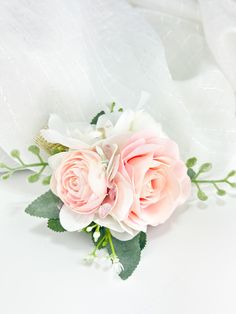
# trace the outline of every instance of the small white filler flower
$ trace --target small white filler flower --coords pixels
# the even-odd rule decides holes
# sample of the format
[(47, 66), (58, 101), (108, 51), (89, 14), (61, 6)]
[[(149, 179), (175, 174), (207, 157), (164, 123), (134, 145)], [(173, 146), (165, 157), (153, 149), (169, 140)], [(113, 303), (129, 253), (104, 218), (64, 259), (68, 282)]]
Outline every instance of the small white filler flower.
[(96, 257), (97, 256), (93, 253), (88, 254), (86, 257), (84, 257), (83, 261), (87, 264), (91, 265), (94, 261)]
[(115, 273), (119, 275), (124, 269), (124, 267), (120, 261), (118, 257), (115, 257), (112, 261), (113, 263), (112, 268)]

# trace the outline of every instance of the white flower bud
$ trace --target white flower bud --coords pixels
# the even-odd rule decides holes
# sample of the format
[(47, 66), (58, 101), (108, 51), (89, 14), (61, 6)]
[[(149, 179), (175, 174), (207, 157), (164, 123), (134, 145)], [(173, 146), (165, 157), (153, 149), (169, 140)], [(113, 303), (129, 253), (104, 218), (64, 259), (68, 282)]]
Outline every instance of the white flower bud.
[(101, 235), (99, 231), (95, 231), (93, 234), (94, 241), (97, 242), (100, 236)]
[(93, 229), (94, 228), (90, 226), (86, 228), (87, 233), (88, 232), (91, 232)]

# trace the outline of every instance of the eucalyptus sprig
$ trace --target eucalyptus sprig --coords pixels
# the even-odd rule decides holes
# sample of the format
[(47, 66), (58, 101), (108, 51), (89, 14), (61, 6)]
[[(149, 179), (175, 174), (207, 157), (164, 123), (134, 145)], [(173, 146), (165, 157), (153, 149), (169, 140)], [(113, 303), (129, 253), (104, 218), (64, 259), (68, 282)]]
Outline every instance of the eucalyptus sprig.
[(192, 183), (196, 186), (198, 191), (197, 194), (198, 198), (202, 201), (207, 201), (208, 197), (204, 191), (202, 190), (201, 186), (205, 184), (211, 185), (215, 188), (216, 192), (219, 196), (223, 196), (226, 194), (226, 190), (222, 189), (221, 184), (228, 185), (233, 188), (236, 188), (236, 182), (233, 182), (229, 181), (230, 178), (236, 176), (236, 171), (234, 170), (230, 171), (223, 179), (199, 179), (199, 176), (204, 173), (209, 172), (212, 168), (212, 164), (208, 162), (201, 165), (197, 171), (196, 171), (192, 168), (195, 167), (197, 163), (197, 158), (195, 157), (191, 157), (193, 158), (188, 159), (186, 163), (186, 165), (188, 169), (187, 173), (190, 178)]
[[(33, 174), (28, 177), (28, 181), (31, 183), (37, 182), (41, 177), (41, 176), (48, 165), (48, 164), (43, 158), (41, 155), (39, 146), (34, 145), (32, 145), (28, 147), (29, 152), (30, 152), (37, 157), (38, 161), (39, 162), (31, 163), (25, 163), (22, 159), (19, 150), (16, 150), (16, 149), (11, 152), (11, 156), (16, 160), (17, 160), (19, 165), (15, 167), (13, 167), (9, 166), (4, 163), (0, 163), (0, 168), (6, 170), (2, 176), (0, 177), (4, 180), (6, 180), (11, 177), (14, 173), (28, 169), (33, 168), (39, 168), (38, 172), (37, 172)], [(50, 180), (50, 176), (46, 177), (45, 176), (42, 182), (44, 185), (48, 184)]]

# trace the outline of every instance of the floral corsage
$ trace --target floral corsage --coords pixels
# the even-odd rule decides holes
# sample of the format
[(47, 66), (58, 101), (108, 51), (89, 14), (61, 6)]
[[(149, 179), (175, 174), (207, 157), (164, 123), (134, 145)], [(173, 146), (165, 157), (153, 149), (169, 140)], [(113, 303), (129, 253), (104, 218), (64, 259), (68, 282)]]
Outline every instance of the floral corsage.
[(108, 250), (104, 257), (122, 279), (127, 279), (133, 272), (139, 263), (142, 251), (146, 244), (146, 234), (148, 226), (157, 226), (165, 222), (175, 210), (179, 206), (186, 202), (190, 195), (192, 184), (196, 187), (198, 198), (203, 201), (207, 199), (207, 194), (200, 188), (206, 184), (211, 184), (220, 196), (226, 194), (221, 185), (228, 185), (235, 188), (236, 183), (231, 181), (231, 177), (235, 176), (236, 172), (232, 170), (225, 178), (218, 180), (206, 180), (201, 178), (201, 174), (211, 169), (211, 163), (205, 163), (195, 170), (197, 159), (193, 157), (185, 163), (181, 160), (178, 145), (164, 133), (161, 126), (147, 112), (126, 110), (119, 107), (116, 111), (114, 102), (108, 112), (102, 111), (95, 116), (90, 123), (64, 123), (55, 113), (50, 116), (47, 128), (41, 130), (39, 135), (36, 139), (36, 145), (29, 146), (29, 151), (34, 154), (37, 159), (36, 163), (27, 164), (21, 159), (19, 150), (13, 150), (11, 156), (18, 161), (18, 165), (14, 168), (4, 164), (0, 165), (5, 171), (1, 178), (6, 179), (16, 172), (28, 169), (35, 171), (29, 177), (29, 182), (36, 182), (42, 178), (43, 184), (50, 184), (50, 190), (31, 203), (25, 210), (30, 215), (47, 219), (49, 228), (57, 232), (85, 232), (90, 236), (94, 244), (94, 249), (85, 259), (86, 263), (91, 263), (97, 258), (101, 249)]

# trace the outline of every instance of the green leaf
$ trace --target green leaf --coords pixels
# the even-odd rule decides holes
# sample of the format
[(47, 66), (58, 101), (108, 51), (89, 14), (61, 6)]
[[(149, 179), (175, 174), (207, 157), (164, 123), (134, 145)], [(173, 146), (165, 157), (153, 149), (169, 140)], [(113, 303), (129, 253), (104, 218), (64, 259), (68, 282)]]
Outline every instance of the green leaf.
[(189, 158), (186, 163), (186, 165), (189, 169), (190, 168), (196, 165), (197, 161), (197, 158), (195, 157), (191, 157), (193, 158)]
[(51, 180), (51, 175), (46, 177), (42, 180), (42, 184), (45, 185), (49, 185)]
[(19, 150), (15, 150), (11, 151), (11, 156), (14, 158), (19, 158), (20, 157), (20, 153)]
[(102, 111), (100, 112), (91, 120), (90, 124), (95, 125), (96, 125), (98, 120), (101, 115), (106, 114), (104, 113), (106, 112)]
[(142, 251), (145, 247), (147, 242), (147, 238), (146, 233), (142, 232), (139, 233), (140, 237), (139, 238), (140, 248)]
[(38, 146), (34, 145), (32, 145), (28, 147), (28, 150), (32, 153), (38, 156), (40, 154), (40, 150)]
[(48, 222), (48, 228), (56, 232), (64, 232), (66, 231), (62, 226), (59, 219), (49, 219)]
[(226, 193), (226, 191), (221, 189), (219, 189), (218, 191), (217, 189), (217, 194), (220, 196), (224, 196)]
[(10, 178), (11, 174), (12, 173), (8, 173), (1, 176), (1, 178), (2, 180), (6, 180)]
[(38, 173), (36, 174), (31, 175), (28, 177), (28, 181), (31, 183), (37, 182), (39, 180), (40, 176)]
[(187, 173), (191, 180), (193, 180), (196, 175), (196, 172), (191, 168), (190, 167), (187, 171)]
[(0, 163), (0, 168), (7, 168), (7, 165), (3, 163)]
[(207, 172), (211, 170), (212, 168), (212, 164), (210, 163), (205, 163), (203, 164), (202, 164), (199, 170), (201, 172)]
[(32, 216), (41, 217), (39, 218), (57, 219), (59, 216), (60, 207), (62, 203), (61, 200), (50, 191), (49, 191), (39, 197), (28, 206), (25, 211), (28, 214)]
[(208, 197), (202, 190), (199, 190), (197, 194), (197, 195), (199, 199), (199, 200), (204, 201), (205, 201), (209, 198)]
[(230, 183), (230, 185), (232, 188), (236, 188), (236, 183), (232, 182), (234, 183)]
[(234, 170), (233, 170), (228, 174), (227, 178), (231, 177), (236, 175), (236, 171)]
[[(140, 232), (137, 236), (132, 239), (128, 241), (121, 241), (113, 237), (112, 238), (113, 244), (117, 255), (124, 268), (124, 269), (120, 274), (119, 276), (124, 280), (131, 276), (134, 271), (138, 265), (140, 260), (141, 255), (140, 240)], [(109, 254), (111, 254), (111, 250), (109, 244), (107, 248), (108, 248)]]

